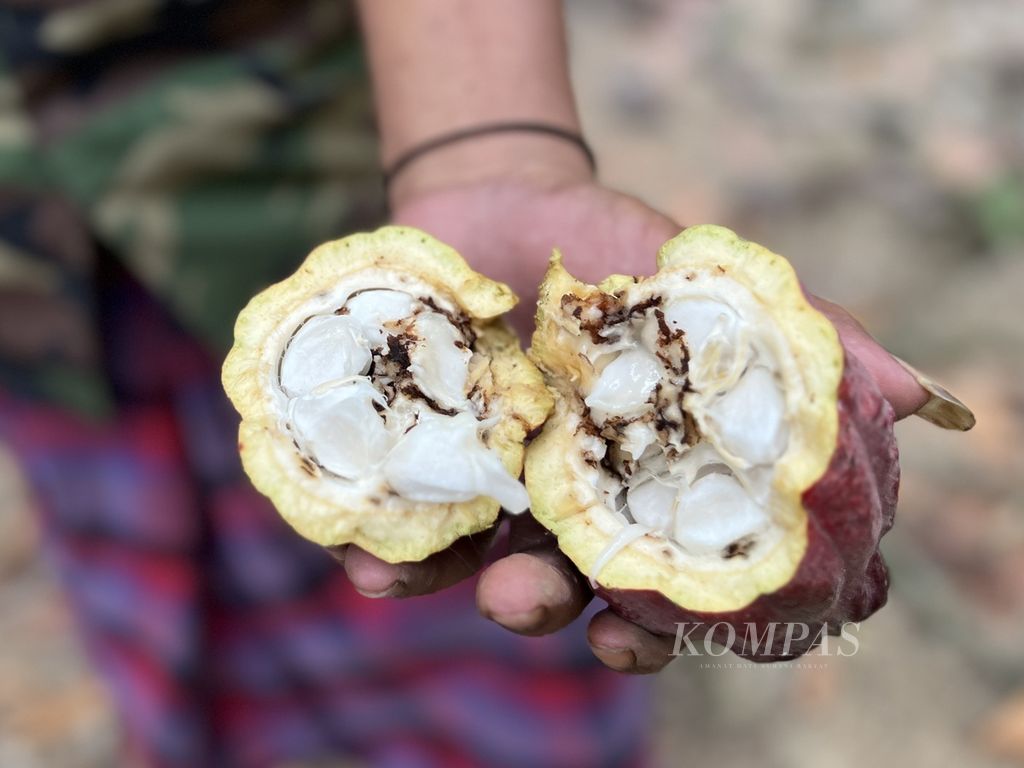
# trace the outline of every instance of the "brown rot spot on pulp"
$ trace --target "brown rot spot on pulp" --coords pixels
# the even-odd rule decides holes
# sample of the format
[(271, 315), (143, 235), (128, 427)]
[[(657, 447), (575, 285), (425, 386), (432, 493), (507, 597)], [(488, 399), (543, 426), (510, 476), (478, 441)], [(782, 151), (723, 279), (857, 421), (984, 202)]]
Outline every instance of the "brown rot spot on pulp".
[(528, 430), (523, 441), (528, 444), (537, 438), (541, 433), (543, 429), (543, 425), (541, 425)]
[(600, 437), (601, 431), (595, 424), (589, 407), (583, 404), (581, 418), (576, 428), (575, 434), (583, 433), (595, 437)]
[(528, 434), (531, 428), (529, 422), (520, 414), (514, 412), (510, 414), (513, 419), (522, 427), (524, 433)]
[(731, 543), (723, 550), (722, 557), (727, 560), (737, 557), (747, 558), (750, 552), (753, 548), (756, 542), (752, 537), (747, 536)]
[(662, 306), (663, 298), (660, 296), (653, 296), (636, 304), (628, 310), (628, 316), (633, 317), (639, 315), (644, 315), (650, 309)]
[(315, 478), (320, 474), (318, 465), (307, 456), (301, 456), (299, 460), (300, 469), (308, 475)]
[(408, 348), (409, 344), (409, 338), (389, 334), (386, 341), (388, 349), (387, 354), (388, 359), (403, 369), (407, 369), (411, 364)]
[(561, 298), (561, 308), (564, 314), (572, 316), (578, 323), (581, 331), (588, 334), (594, 344), (609, 344), (615, 340), (606, 335), (607, 330), (628, 320), (630, 316), (626, 308), (616, 295), (601, 293), (595, 297), (584, 298), (568, 293)]
[(425, 404), (438, 414), (449, 416), (453, 416), (457, 413), (456, 409), (443, 407), (434, 400), (428, 396), (413, 382), (410, 381), (402, 385), (401, 392), (410, 398), (422, 400)]

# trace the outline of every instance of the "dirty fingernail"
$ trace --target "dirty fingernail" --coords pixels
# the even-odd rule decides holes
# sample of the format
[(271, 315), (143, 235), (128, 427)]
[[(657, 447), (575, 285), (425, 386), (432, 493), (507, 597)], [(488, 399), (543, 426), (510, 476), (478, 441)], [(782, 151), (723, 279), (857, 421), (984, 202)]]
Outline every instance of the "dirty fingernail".
[(897, 356), (893, 355), (894, 359), (915, 378), (919, 385), (929, 393), (929, 399), (914, 415), (942, 428), (965, 431), (971, 429), (975, 424), (975, 416), (967, 406), (944, 387)]

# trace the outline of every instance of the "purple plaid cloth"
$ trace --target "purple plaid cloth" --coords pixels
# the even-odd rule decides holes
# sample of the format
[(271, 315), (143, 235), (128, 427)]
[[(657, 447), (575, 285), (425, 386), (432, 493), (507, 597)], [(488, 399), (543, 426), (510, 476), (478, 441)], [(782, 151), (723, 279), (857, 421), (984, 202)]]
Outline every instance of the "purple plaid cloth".
[(136, 287), (123, 280), (109, 298), (102, 329), (117, 408), (116, 418), (97, 424), (59, 409), (0, 393), (0, 438), (14, 447), (37, 493), (48, 555), (62, 579), (89, 652), (109, 686), (124, 726), (126, 759), (154, 766), (269, 766), (292, 760), (344, 754), (377, 766), (619, 766), (645, 763), (643, 742), (649, 710), (645, 683), (601, 669), (587, 650), (582, 621), (554, 637), (519, 638), (480, 618), (474, 607), (472, 582), (434, 596), (404, 601), (372, 601), (357, 595), (327, 553), (295, 535), (244, 479), (235, 447), (237, 419), (220, 390), (215, 364)]

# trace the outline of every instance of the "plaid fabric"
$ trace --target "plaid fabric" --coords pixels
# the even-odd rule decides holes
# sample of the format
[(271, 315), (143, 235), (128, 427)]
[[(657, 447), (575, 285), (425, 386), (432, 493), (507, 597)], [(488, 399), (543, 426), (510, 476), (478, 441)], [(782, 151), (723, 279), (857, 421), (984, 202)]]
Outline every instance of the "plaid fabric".
[(0, 383), (95, 415), (112, 406), (96, 351), (93, 282), (98, 243), (128, 269), (192, 333), (213, 349), (227, 352), (236, 314), (253, 294), (292, 271), (310, 248), (325, 240), (381, 223), (383, 204), (368, 86), (350, 3), (340, 0), (0, 0)]
[(166, 318), (138, 287), (122, 280), (104, 295), (102, 325), (118, 404), (116, 420), (99, 424), (47, 406), (0, 395), (0, 438), (14, 447), (36, 491), (43, 522), (46, 552), (59, 573), (93, 659), (107, 681), (124, 725), (126, 758), (155, 766), (270, 766), (297, 759), (343, 755), (377, 766), (623, 766), (643, 763), (642, 739), (649, 714), (645, 682), (601, 669), (587, 650), (582, 620), (553, 638), (519, 638), (480, 618), (475, 609), (471, 582), (431, 597), (402, 601), (372, 601), (355, 593), (334, 561), (322, 550), (296, 536), (246, 481), (235, 452), (236, 417), (220, 391), (213, 362)]
[(0, 0), (0, 438), (15, 449), (37, 494), (47, 553), (59, 573), (90, 653), (109, 686), (124, 727), (126, 762), (157, 766), (267, 766), (337, 754), (379, 766), (616, 766), (640, 763), (648, 713), (645, 683), (602, 670), (586, 648), (583, 623), (545, 639), (520, 639), (477, 616), (472, 583), (410, 602), (370, 601), (355, 594), (330, 556), (290, 531), (241, 473), (236, 448), (237, 418), (220, 391), (214, 349), (225, 351), (234, 317), (248, 296), (290, 271), (315, 242), (376, 223), (380, 214), (379, 175), (359, 51), (352, 37), (348, 3), (335, 0)]

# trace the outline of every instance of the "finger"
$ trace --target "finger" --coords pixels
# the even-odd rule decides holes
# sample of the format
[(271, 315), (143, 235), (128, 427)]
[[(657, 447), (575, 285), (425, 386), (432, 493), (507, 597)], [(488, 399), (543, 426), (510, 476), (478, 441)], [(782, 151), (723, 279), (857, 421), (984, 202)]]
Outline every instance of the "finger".
[(346, 556), (350, 545), (346, 544), (330, 546), (325, 547), (329, 555), (341, 565), (345, 565)]
[(635, 674), (648, 674), (660, 671), (674, 658), (672, 654), (674, 639), (670, 637), (655, 635), (616, 615), (609, 608), (595, 615), (589, 624), (587, 636), (592, 652), (600, 661), (613, 670)]
[(448, 587), (476, 573), (482, 565), (495, 536), (497, 525), (486, 531), (459, 539), (450, 547), (419, 562), (389, 563), (378, 558), (355, 545), (349, 545), (344, 555), (344, 566), (349, 579), (358, 592), (367, 597), (410, 597), (432, 593)]
[(547, 634), (559, 630), (577, 618), (592, 596), (590, 589), (566, 556), (557, 550), (555, 537), (525, 515), (514, 519), (510, 535), (511, 554), (491, 565), (482, 575), (477, 587), (477, 605), (481, 614), (511, 631), (530, 636)]
[(840, 306), (817, 297), (809, 297), (812, 304), (829, 318), (836, 328), (844, 347), (863, 363), (871, 373), (883, 395), (893, 407), (898, 420), (918, 412), (930, 400), (930, 393), (921, 386), (915, 377), (871, 336), (856, 319)]

